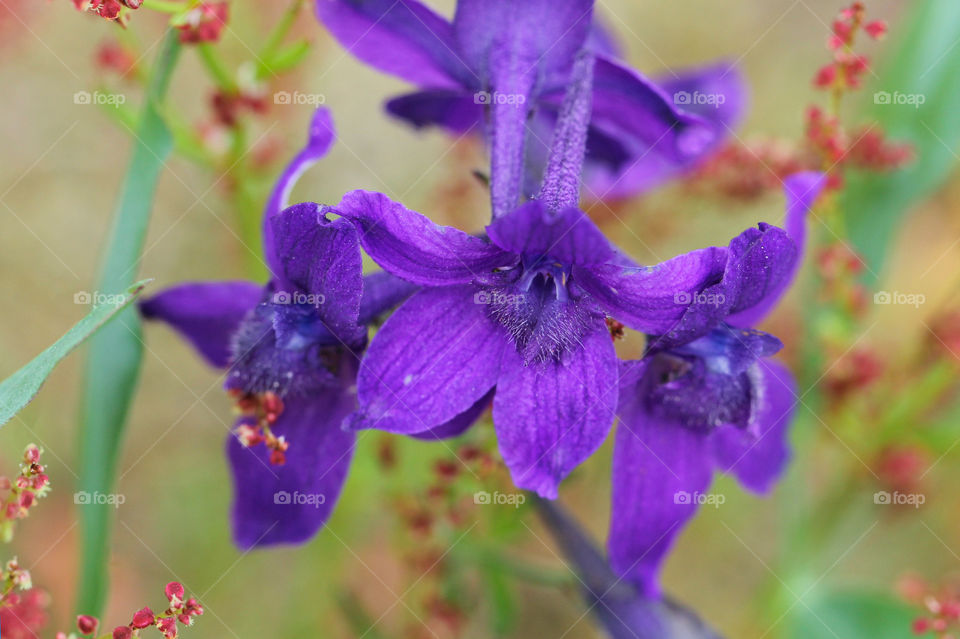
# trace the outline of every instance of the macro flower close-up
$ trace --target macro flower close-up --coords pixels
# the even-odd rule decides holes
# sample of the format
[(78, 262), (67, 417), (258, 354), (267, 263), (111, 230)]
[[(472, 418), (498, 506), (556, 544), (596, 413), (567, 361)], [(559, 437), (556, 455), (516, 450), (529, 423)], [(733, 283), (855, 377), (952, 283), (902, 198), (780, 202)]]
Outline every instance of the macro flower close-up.
[(960, 6), (953, 0), (684, 0), (285, 0), (273, 4), (234, 0), (10, 0), (0, 6), (3, 160), (0, 164), (0, 253), (7, 268), (0, 393), (0, 639), (76, 639), (313, 637), (363, 639), (955, 639), (960, 636), (960, 525), (951, 488), (960, 477), (960, 100)]

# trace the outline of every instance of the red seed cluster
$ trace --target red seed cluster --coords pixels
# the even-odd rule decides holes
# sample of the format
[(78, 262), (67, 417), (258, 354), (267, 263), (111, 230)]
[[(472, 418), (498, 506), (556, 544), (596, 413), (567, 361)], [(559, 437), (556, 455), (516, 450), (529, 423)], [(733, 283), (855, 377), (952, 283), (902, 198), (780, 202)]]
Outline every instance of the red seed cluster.
[(50, 598), (47, 593), (39, 589), (31, 589), (21, 593), (11, 593), (0, 605), (0, 624), (3, 639), (37, 639), (39, 630), (47, 624)]
[[(164, 590), (169, 604), (165, 611), (158, 614), (153, 612), (148, 606), (137, 611), (128, 625), (115, 627), (110, 636), (114, 639), (128, 639), (139, 637), (142, 630), (153, 627), (160, 631), (165, 639), (176, 639), (179, 631), (179, 625), (192, 626), (195, 617), (202, 615), (204, 610), (194, 597), (186, 599), (184, 587), (179, 582), (170, 582)], [(95, 634), (100, 622), (94, 617), (86, 615), (77, 616), (77, 628), (82, 636), (91, 636)], [(68, 639), (68, 635), (61, 632), (56, 635), (56, 639)]]
[(108, 41), (101, 44), (97, 49), (95, 61), (97, 67), (102, 70), (116, 73), (123, 77), (133, 73), (136, 69), (136, 61), (135, 57), (131, 52), (115, 41)]
[[(20, 474), (12, 481), (5, 477), (0, 477), (0, 490), (8, 490), (9, 494), (3, 503), (3, 508), (0, 518), (4, 526), (9, 527), (14, 520), (25, 518), (36, 503), (37, 499), (44, 496), (49, 490), (49, 478), (40, 462), (41, 451), (36, 445), (30, 444), (25, 450), (20, 469)], [(9, 537), (9, 532), (5, 530), (5, 536)]]
[(117, 22), (122, 25), (126, 24), (129, 18), (128, 14), (130, 10), (138, 9), (142, 5), (142, 0), (73, 0), (75, 8), (79, 11), (88, 11), (96, 14), (105, 19)]
[(826, 45), (833, 53), (833, 61), (816, 72), (814, 79), (814, 85), (819, 88), (831, 90), (857, 89), (861, 86), (862, 77), (869, 67), (869, 60), (864, 56), (855, 54), (852, 49), (857, 34), (862, 30), (875, 40), (883, 37), (887, 31), (886, 23), (882, 21), (874, 21), (865, 24), (865, 5), (861, 2), (854, 2), (850, 7), (843, 9), (833, 23), (831, 29), (832, 33)]
[(939, 639), (957, 639), (960, 635), (960, 584), (951, 582), (938, 586), (932, 586), (919, 576), (910, 576), (901, 580), (899, 587), (901, 595), (909, 602), (924, 609), (924, 614), (913, 621), (912, 630), (915, 635), (931, 635)]
[(257, 394), (234, 390), (230, 393), (236, 400), (237, 409), (243, 417), (234, 432), (241, 444), (245, 447), (252, 447), (263, 443), (270, 452), (270, 463), (276, 465), (283, 465), (286, 461), (286, 452), (290, 446), (283, 436), (277, 436), (272, 432), (271, 427), (277, 421), (284, 410), (283, 400), (276, 394), (270, 391), (261, 394)]
[(201, 4), (187, 13), (184, 17), (182, 23), (176, 26), (180, 31), (180, 41), (184, 43), (209, 43), (219, 41), (222, 31), (228, 20), (228, 4), (224, 2), (202, 2)]

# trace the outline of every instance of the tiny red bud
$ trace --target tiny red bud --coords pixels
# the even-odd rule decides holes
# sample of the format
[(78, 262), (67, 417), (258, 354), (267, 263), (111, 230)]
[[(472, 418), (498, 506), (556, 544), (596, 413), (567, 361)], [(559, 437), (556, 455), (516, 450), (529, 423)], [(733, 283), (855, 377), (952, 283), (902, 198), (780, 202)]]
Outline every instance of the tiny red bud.
[(185, 593), (183, 585), (178, 582), (169, 582), (165, 588), (165, 596), (172, 602), (176, 601), (178, 604), (183, 601), (183, 598)]
[(877, 20), (869, 23), (864, 27), (869, 36), (875, 39), (881, 39), (887, 34), (888, 28), (886, 22), (882, 20)]
[(132, 637), (132, 633), (131, 629), (127, 626), (117, 626), (113, 631), (112, 635), (114, 639), (129, 639)]
[(96, 618), (88, 615), (79, 615), (77, 618), (77, 626), (81, 634), (87, 635), (95, 633), (99, 622)]
[(31, 444), (26, 448), (25, 453), (25, 460), (29, 463), (38, 463), (40, 456), (40, 452), (39, 448), (35, 445)]
[(134, 628), (139, 629), (148, 627), (154, 624), (155, 616), (151, 609), (147, 606), (135, 613), (131, 624)]

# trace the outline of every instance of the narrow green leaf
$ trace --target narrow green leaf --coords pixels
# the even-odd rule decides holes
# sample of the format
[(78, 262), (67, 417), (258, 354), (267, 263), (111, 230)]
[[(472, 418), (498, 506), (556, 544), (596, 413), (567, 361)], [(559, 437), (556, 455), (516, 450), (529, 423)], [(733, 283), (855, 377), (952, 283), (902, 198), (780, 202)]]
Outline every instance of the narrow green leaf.
[[(112, 491), (122, 437), (139, 373), (143, 348), (139, 318), (134, 309), (128, 309), (91, 340), (86, 364), (81, 412), (80, 468), (79, 491), (107, 494)], [(134, 138), (134, 149), (114, 216), (114, 223), (99, 286), (100, 290), (117, 290), (125, 287), (135, 277), (143, 246), (158, 178), (173, 147), (173, 138), (159, 111), (180, 49), (177, 31), (170, 29), (152, 72), (145, 103)], [(82, 538), (78, 612), (98, 616), (102, 614), (107, 592), (107, 567), (110, 544), (111, 505), (104, 503), (83, 505), (80, 515)]]
[(912, 206), (929, 195), (944, 182), (957, 159), (956, 151), (960, 145), (960, 86), (955, 77), (960, 64), (960, 5), (954, 0), (925, 0), (910, 4), (908, 19), (897, 26), (895, 43), (886, 52), (885, 60), (877, 69), (878, 79), (867, 93), (869, 120), (877, 122), (892, 140), (908, 141), (915, 146), (917, 160), (904, 170), (886, 174), (854, 174), (849, 177), (843, 203), (850, 238), (875, 274), (880, 272), (891, 241)]
[(137, 297), (148, 281), (145, 280), (136, 284), (125, 292), (114, 296), (106, 303), (93, 307), (91, 311), (53, 344), (0, 384), (0, 426), (11, 419), (34, 398), (47, 378), (59, 362), (75, 348), (112, 319)]
[(274, 73), (282, 73), (291, 70), (301, 63), (309, 52), (311, 44), (308, 40), (299, 40), (277, 51), (266, 63)]
[(805, 606), (796, 606), (788, 621), (789, 629), (787, 636), (791, 639), (833, 639), (837, 637), (851, 637), (877, 639), (902, 639), (911, 635), (911, 624), (916, 615), (910, 608), (888, 595), (871, 591), (845, 591), (831, 593), (805, 602)]

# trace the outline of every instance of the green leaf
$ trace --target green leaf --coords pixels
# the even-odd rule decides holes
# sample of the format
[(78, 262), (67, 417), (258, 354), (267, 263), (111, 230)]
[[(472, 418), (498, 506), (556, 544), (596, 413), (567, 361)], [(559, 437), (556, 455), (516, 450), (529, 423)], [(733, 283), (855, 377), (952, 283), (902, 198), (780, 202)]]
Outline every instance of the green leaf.
[[(121, 441), (140, 370), (143, 346), (139, 319), (135, 309), (128, 309), (91, 340), (86, 364), (81, 412), (80, 464), (79, 490), (94, 493), (109, 494), (113, 487)], [(106, 258), (98, 288), (102, 290), (117, 290), (125, 287), (136, 276), (158, 179), (173, 147), (173, 138), (161, 115), (160, 109), (180, 48), (177, 31), (170, 28), (152, 71), (145, 102), (134, 137), (135, 144), (116, 210)], [(94, 503), (83, 506), (80, 515), (82, 536), (78, 612), (98, 616), (102, 615), (107, 591), (107, 567), (110, 545), (111, 505)]]
[(109, 302), (96, 306), (82, 319), (53, 344), (0, 384), (0, 426), (11, 419), (34, 398), (57, 364), (75, 348), (117, 315), (138, 296), (149, 280), (145, 280), (134, 285), (125, 292), (112, 297)]
[[(887, 133), (891, 140), (909, 142), (915, 146), (916, 161), (903, 170), (885, 174), (856, 173), (849, 177), (842, 204), (851, 241), (864, 257), (875, 275), (880, 272), (892, 239), (911, 207), (929, 195), (944, 182), (957, 159), (956, 150), (960, 144), (960, 86), (955, 77), (960, 61), (960, 4), (953, 0), (926, 0), (912, 4), (907, 19), (895, 27), (896, 42), (886, 52), (885, 62), (876, 69), (878, 79), (866, 94), (870, 104), (866, 114)], [(923, 105), (877, 103), (876, 92), (886, 92), (894, 102), (897, 95), (922, 96)]]
[(909, 607), (888, 595), (872, 591), (838, 591), (810, 600), (805, 600), (805, 606), (798, 604), (789, 618), (789, 631), (787, 635), (790, 639), (834, 639), (838, 637), (851, 637), (877, 639), (900, 639), (911, 636), (911, 624), (917, 614)]
[(277, 51), (267, 62), (267, 66), (275, 73), (282, 73), (290, 70), (294, 68), (302, 62), (310, 51), (310, 42), (306, 40), (300, 40), (289, 45)]

